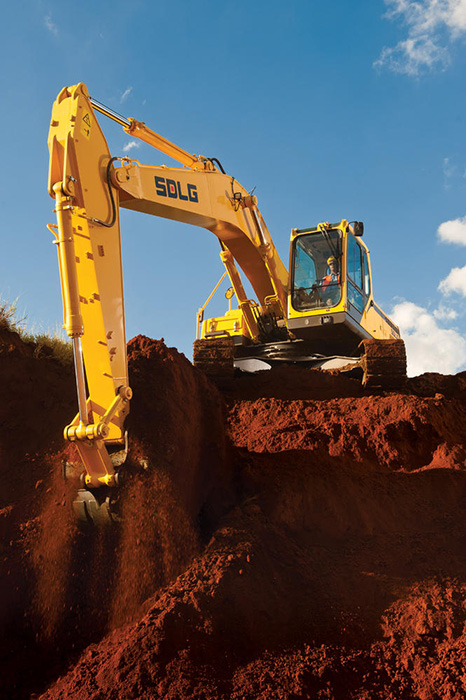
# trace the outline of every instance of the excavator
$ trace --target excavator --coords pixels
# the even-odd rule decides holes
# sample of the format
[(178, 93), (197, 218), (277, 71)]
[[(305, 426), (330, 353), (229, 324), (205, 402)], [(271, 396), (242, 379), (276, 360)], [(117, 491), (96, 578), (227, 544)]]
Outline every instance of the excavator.
[[(300, 363), (312, 367), (362, 371), (364, 385), (387, 389), (401, 387), (406, 376), (406, 355), (398, 328), (374, 302), (369, 252), (362, 240), (363, 222), (323, 222), (311, 227), (291, 230), (289, 272), (281, 261), (254, 196), (223, 170), (220, 160), (186, 152), (133, 118), (124, 118), (90, 96), (84, 83), (62, 89), (53, 105), (48, 142), (50, 155), (48, 189), (55, 202), (56, 224), (48, 225), (57, 247), (66, 333), (72, 339), (79, 413), (64, 430), (65, 439), (75, 444), (82, 466), (82, 484), (73, 506), (80, 519), (93, 523), (112, 521), (110, 492), (118, 485), (128, 447), (125, 424), (132, 395), (128, 377), (119, 214), (120, 207), (204, 227), (220, 240), (220, 257), (230, 282), (230, 306), (224, 316), (204, 319), (205, 304), (198, 312), (193, 362), (215, 379), (234, 376), (234, 372), (265, 370), (280, 362)], [(144, 165), (129, 156), (112, 157), (95, 113), (103, 114), (120, 124), (126, 133), (148, 144), (180, 163), (181, 167)], [(240, 270), (252, 287), (256, 299), (248, 298)], [(231, 297), (236, 296), (237, 308), (231, 308)]]

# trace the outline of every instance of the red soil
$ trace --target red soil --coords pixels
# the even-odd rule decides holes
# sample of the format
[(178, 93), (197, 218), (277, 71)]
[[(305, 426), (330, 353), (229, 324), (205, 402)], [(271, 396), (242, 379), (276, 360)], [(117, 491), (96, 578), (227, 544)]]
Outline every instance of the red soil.
[[(421, 699), (466, 698), (466, 559), (465, 554), (466, 372), (451, 378), (431, 374), (410, 380), (403, 394), (364, 392), (353, 378), (286, 367), (234, 380), (219, 393), (179, 352), (140, 336), (129, 343), (131, 383), (135, 393), (129, 427), (132, 440), (129, 467), (133, 475), (121, 492), (122, 522), (110, 531), (81, 531), (71, 517), (69, 503), (75, 485), (64, 486), (60, 476), (59, 433), (74, 411), (73, 379), (49, 358), (39, 360), (21, 354), (21, 346), (2, 354), (1, 371), (10, 378), (9, 411), (0, 403), (0, 449), (10, 460), (1, 464), (4, 533), (0, 577), (3, 594), (0, 612), (6, 632), (3, 698), (27, 698), (32, 690), (45, 700), (135, 698), (200, 699)], [(23, 386), (15, 406), (11, 390)]]

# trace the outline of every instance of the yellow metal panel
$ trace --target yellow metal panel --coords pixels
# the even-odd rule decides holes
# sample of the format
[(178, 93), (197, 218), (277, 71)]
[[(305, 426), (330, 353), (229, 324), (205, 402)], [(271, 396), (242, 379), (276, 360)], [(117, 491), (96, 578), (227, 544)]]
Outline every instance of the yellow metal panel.
[(104, 485), (114, 486), (114, 470), (108, 454), (105, 449), (103, 440), (98, 440), (91, 443), (77, 441), (75, 444), (79, 454), (88, 472), (85, 478), (86, 485), (93, 487), (98, 487)]
[(391, 325), (386, 319), (385, 315), (376, 304), (367, 307), (361, 322), (362, 327), (370, 333), (373, 338), (380, 339), (396, 339), (400, 338), (399, 328), (395, 324)]
[[(122, 327), (122, 312), (118, 313), (118, 307), (122, 301), (113, 279), (115, 268), (115, 244), (120, 242), (112, 240), (117, 232), (90, 224), (77, 207), (73, 212), (72, 219), (78, 273), (80, 306), (84, 325), (84, 333), (82, 337), (83, 352), (90, 397), (92, 398), (93, 422), (99, 422), (96, 415), (101, 416), (112, 402), (119, 387), (127, 384), (126, 363), (122, 364), (126, 351), (124, 346), (119, 348), (117, 343), (124, 344), (124, 327)], [(123, 431), (111, 423), (109, 440), (121, 438)], [(117, 309), (113, 314), (112, 301)]]
[(288, 274), (278, 255), (266, 226), (259, 232), (253, 218), (250, 208), (236, 205), (233, 199), (233, 189), (247, 201), (252, 200), (246, 190), (228, 176), (216, 171), (194, 171), (181, 168), (169, 168), (140, 165), (133, 161), (131, 166), (116, 169), (115, 178), (121, 190), (120, 203), (122, 207), (203, 227), (212, 231), (224, 244), (232, 254), (252, 285), (259, 301), (263, 305), (266, 298), (276, 294), (274, 283), (280, 290), (284, 301), (288, 284)]
[(209, 318), (204, 321), (202, 325), (201, 336), (202, 340), (208, 338), (208, 334), (213, 332), (218, 333), (222, 332), (232, 337), (237, 336), (248, 335), (247, 330), (244, 325), (243, 315), (240, 309), (228, 311), (225, 316)]

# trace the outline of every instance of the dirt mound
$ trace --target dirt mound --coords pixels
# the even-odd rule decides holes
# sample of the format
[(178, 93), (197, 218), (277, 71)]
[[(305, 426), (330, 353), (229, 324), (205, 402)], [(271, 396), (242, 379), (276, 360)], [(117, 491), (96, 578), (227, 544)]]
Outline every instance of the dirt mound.
[[(307, 511), (322, 499), (310, 499), (315, 480), (310, 469), (305, 480), (292, 484), (280, 500), (254, 499), (251, 491), (245, 503), (227, 516), (200, 557), (172, 584), (146, 603), (146, 612), (137, 623), (123, 628), (86, 651), (75, 668), (43, 697), (49, 700), (57, 698), (245, 698), (414, 698), (461, 697), (463, 685), (465, 593), (464, 526), (460, 519), (464, 512), (464, 475), (451, 484), (442, 503), (438, 503), (438, 487), (423, 473), (416, 483), (400, 484), (389, 497), (390, 483), (355, 483), (348, 474), (336, 483), (335, 491), (348, 487), (333, 504), (335, 513), (324, 513), (329, 505), (322, 502), (313, 514)], [(262, 485), (272, 477), (272, 468), (286, 467), (267, 458)], [(340, 507), (352, 499), (352, 512), (342, 517)], [(306, 465), (293, 463), (287, 467), (299, 470), (304, 478)], [(333, 487), (336, 471), (329, 474), (326, 493)], [(304, 498), (296, 499), (297, 485), (305, 491)], [(284, 483), (290, 471), (283, 473)]]
[[(133, 476), (121, 494), (122, 523), (108, 532), (81, 531), (70, 517), (71, 487), (64, 487), (59, 474), (59, 454), (50, 456), (55, 476), (36, 491), (29, 478), (23, 491), (32, 497), (28, 520), (18, 521), (4, 561), (15, 563), (5, 585), (12, 591), (23, 570), (26, 619), (18, 609), (10, 615), (10, 636), (5, 698), (25, 698), (56, 680), (42, 696), (43, 700), (128, 698), (182, 700), (335, 698), (341, 700), (466, 698), (465, 676), (466, 542), (466, 374), (449, 377), (431, 374), (410, 380), (402, 394), (364, 391), (354, 378), (284, 367), (224, 384), (223, 395), (181, 355), (161, 342), (139, 337), (129, 343), (130, 381), (135, 393), (129, 427), (132, 438), (129, 466)], [(26, 647), (32, 676), (26, 679), (15, 659)]]
[[(62, 427), (77, 411), (73, 374), (48, 358), (41, 360), (34, 357), (34, 349), (23, 345), (16, 334), (7, 335), (2, 346), (7, 359), (1, 366), (7, 386), (13, 393), (8, 412), (4, 404), (0, 430), (0, 450), (10, 458), (2, 463), (5, 483), (0, 578), (4, 595), (0, 612), (3, 629), (8, 632), (0, 651), (6, 661), (4, 673), (5, 698), (28, 697), (28, 690), (54, 678), (76, 653), (95, 639), (137, 614), (142, 602), (186, 568), (223, 512), (235, 501), (232, 465), (224, 429), (223, 404), (217, 389), (176, 350), (166, 348), (162, 341), (153, 341), (140, 336), (129, 343), (130, 380), (136, 395), (129, 425), (131, 440), (128, 467), (131, 477), (121, 491), (120, 504), (121, 522), (109, 531), (82, 530), (73, 517), (71, 503), (78, 484), (63, 482), (62, 461), (77, 459), (72, 448), (63, 449)], [(17, 661), (25, 645), (29, 652), (28, 675)]]
[(353, 471), (361, 464), (361, 469), (415, 470), (422, 468), (463, 468), (466, 460), (466, 416), (464, 403), (460, 398), (449, 399), (437, 392), (434, 397), (422, 398), (410, 395), (365, 396), (324, 401), (308, 400), (261, 399), (236, 403), (231, 409), (229, 419), (229, 433), (235, 445), (256, 453), (268, 452), (276, 453), (288, 450), (311, 451), (323, 451), (332, 457), (338, 457), (346, 464), (351, 463)]
[(231, 482), (232, 470), (228, 443), (224, 428), (224, 404), (219, 392), (207, 379), (203, 373), (195, 369), (188, 360), (174, 349), (165, 347), (163, 340), (155, 341), (140, 335), (128, 343), (128, 354), (130, 381), (135, 397), (128, 422), (128, 430), (132, 437), (132, 461), (142, 456), (147, 462), (151, 471), (168, 475), (176, 494), (191, 519), (200, 519), (200, 526), (208, 529), (232, 502)]
[(28, 501), (33, 494), (36, 481), (44, 478), (44, 468), (37, 458), (48, 452), (53, 454), (62, 445), (63, 415), (74, 415), (74, 378), (71, 367), (65, 367), (43, 350), (39, 355), (33, 343), (24, 343), (17, 333), (0, 328), (0, 385), (2, 389), (2, 400), (0, 404), (0, 508), (7, 508), (23, 500)]

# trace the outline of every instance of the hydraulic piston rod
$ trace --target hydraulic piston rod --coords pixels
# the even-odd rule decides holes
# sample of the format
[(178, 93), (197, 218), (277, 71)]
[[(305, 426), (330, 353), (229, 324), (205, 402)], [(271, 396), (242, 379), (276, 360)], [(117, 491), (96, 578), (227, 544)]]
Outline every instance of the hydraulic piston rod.
[(120, 115), (113, 110), (107, 107), (94, 98), (89, 97), (89, 101), (94, 108), (99, 112), (120, 124), (127, 133), (138, 138), (186, 166), (196, 170), (202, 170), (206, 169), (206, 159), (192, 154), (177, 146), (166, 139), (149, 128), (143, 123), (132, 118), (128, 119)]
[(121, 125), (126, 128), (130, 128), (131, 124), (130, 121), (113, 110), (107, 107), (95, 99), (90, 97), (89, 100), (93, 107), (99, 112), (103, 114)]
[(73, 350), (75, 370), (77, 392), (80, 421), (84, 424), (88, 424), (85, 378), (81, 341), (80, 337), (73, 337)]

